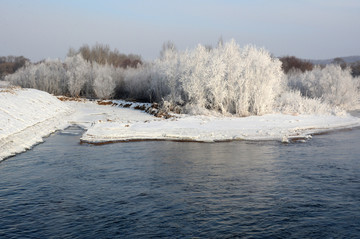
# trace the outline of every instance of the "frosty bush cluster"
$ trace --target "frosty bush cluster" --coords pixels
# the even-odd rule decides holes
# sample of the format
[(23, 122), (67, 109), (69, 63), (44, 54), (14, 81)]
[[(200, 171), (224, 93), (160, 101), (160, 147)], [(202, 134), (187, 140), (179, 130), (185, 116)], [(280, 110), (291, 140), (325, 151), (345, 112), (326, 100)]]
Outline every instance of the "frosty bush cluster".
[(7, 76), (7, 78), (12, 84), (19, 85), (26, 88), (34, 88), (45, 91), (55, 95), (64, 95), (76, 97), (81, 96), (92, 98), (96, 97), (105, 99), (111, 97), (117, 80), (122, 78), (122, 68), (116, 68), (108, 64), (100, 65), (95, 62), (91, 63), (84, 60), (79, 54), (73, 57), (68, 57), (63, 63), (59, 60), (53, 60), (49, 59), (37, 64), (27, 64), (14, 74)]
[(302, 72), (293, 72), (288, 75), (288, 84), (291, 89), (300, 91), (302, 96), (313, 99), (319, 99), (321, 102), (347, 110), (350, 110), (359, 107), (359, 98), (360, 78), (352, 76), (350, 68), (343, 69), (338, 65), (327, 65), (325, 68), (317, 67), (311, 71)]
[(179, 51), (171, 44), (165, 45), (160, 58), (150, 62), (139, 64), (134, 67), (117, 67), (105, 61), (101, 62), (85, 60), (81, 53), (71, 54), (63, 62), (59, 60), (49, 60), (36, 64), (27, 64), (14, 74), (8, 75), (6, 79), (17, 85), (29, 88), (36, 88), (57, 95), (65, 95), (77, 97), (98, 98), (107, 99), (118, 98), (159, 103), (164, 110), (194, 114), (215, 114), (242, 116), (257, 115), (276, 112), (291, 113), (338, 113), (341, 109), (348, 110), (359, 106), (359, 78), (352, 77), (349, 69), (342, 70), (339, 66), (331, 65), (324, 68), (316, 67), (312, 70), (304, 71), (291, 71), (285, 76), (280, 60), (271, 56), (268, 51), (252, 46), (241, 47), (233, 40), (224, 44), (220, 44), (214, 48), (210, 48), (200, 45), (193, 50)]
[(266, 50), (257, 48), (253, 46), (247, 46), (242, 48), (234, 41), (230, 41), (224, 45), (220, 45), (213, 49), (208, 49), (201, 45), (191, 51), (179, 52), (169, 49), (163, 53), (163, 57), (155, 62), (154, 67), (157, 73), (155, 80), (155, 85), (159, 86), (161, 82), (164, 87), (160, 87), (159, 91), (166, 96), (163, 100), (171, 107), (177, 107), (186, 113), (203, 113), (207, 111), (215, 111), (224, 114), (231, 114), (239, 116), (256, 115), (271, 112), (273, 108), (275, 99), (282, 91), (283, 87), (283, 73), (281, 69), (281, 63), (277, 58), (272, 58)]

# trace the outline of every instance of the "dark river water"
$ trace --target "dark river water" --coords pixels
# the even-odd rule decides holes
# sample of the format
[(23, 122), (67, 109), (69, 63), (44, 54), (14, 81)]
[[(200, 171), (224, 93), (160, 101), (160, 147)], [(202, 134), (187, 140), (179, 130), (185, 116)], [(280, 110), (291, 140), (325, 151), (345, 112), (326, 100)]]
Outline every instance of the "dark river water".
[(81, 129), (70, 128), (49, 137), (46, 141), (27, 152), (8, 159), (0, 163), (0, 238), (279, 238), (360, 238), (360, 130), (356, 129), (315, 136), (305, 143), (253, 142), (204, 143), (172, 142), (136, 142), (111, 144), (99, 146), (79, 144)]

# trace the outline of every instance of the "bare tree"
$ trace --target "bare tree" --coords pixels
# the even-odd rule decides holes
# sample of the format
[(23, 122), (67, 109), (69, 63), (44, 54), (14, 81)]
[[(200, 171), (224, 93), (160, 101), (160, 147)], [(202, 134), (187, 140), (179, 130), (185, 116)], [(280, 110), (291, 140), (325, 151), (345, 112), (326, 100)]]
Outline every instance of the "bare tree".
[(290, 71), (299, 70), (303, 72), (307, 71), (311, 71), (313, 68), (314, 67), (312, 63), (308, 61), (302, 60), (293, 56), (287, 56), (279, 58), (282, 63), (282, 68), (285, 73), (287, 73)]
[(98, 64), (103, 65), (107, 64), (111, 65), (115, 67), (127, 68), (128, 67), (135, 68), (143, 63), (140, 56), (132, 54), (128, 55), (120, 53), (117, 49), (111, 50), (109, 45), (101, 44), (97, 43), (90, 48), (87, 44), (84, 45), (77, 51), (71, 48), (69, 49), (68, 56), (74, 56), (79, 54), (87, 61), (91, 63), (95, 62)]

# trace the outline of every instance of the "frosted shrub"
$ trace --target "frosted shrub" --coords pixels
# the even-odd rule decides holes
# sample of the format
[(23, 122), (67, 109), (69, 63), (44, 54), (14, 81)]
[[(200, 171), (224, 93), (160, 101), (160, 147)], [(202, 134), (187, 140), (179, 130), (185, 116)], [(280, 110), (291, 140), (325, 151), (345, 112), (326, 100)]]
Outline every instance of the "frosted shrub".
[(321, 100), (321, 102), (347, 110), (355, 109), (359, 107), (359, 80), (351, 76), (350, 68), (342, 70), (340, 66), (336, 65), (329, 65), (322, 69), (318, 67), (313, 70), (302, 73), (298, 72), (294, 72), (288, 75), (288, 84), (291, 89), (298, 90), (300, 91), (302, 96), (308, 97), (313, 99), (317, 98)]
[(323, 102), (319, 99), (315, 98), (316, 99), (307, 98), (301, 95), (300, 91), (286, 91), (278, 97), (275, 110), (282, 113), (287, 114), (291, 114), (295, 115), (300, 114), (314, 114), (337, 115), (341, 115), (346, 112), (336, 107), (331, 106), (328, 104)]
[(96, 63), (93, 63), (94, 73), (95, 76), (94, 81), (94, 86), (93, 84), (94, 91), (97, 97), (103, 99), (107, 99), (112, 97), (114, 93), (115, 85), (116, 87), (115, 80), (113, 77), (115, 72), (115, 68), (114, 67), (107, 64), (103, 65), (100, 65)]
[(266, 50), (250, 46), (242, 48), (233, 40), (224, 45), (220, 45), (216, 48), (210, 50), (200, 45), (194, 51), (177, 52), (171, 49), (163, 53), (163, 57), (155, 62), (155, 68), (157, 72), (155, 82), (165, 84), (165, 87), (159, 87), (160, 95), (169, 92), (164, 99), (171, 105), (176, 106), (180, 106), (185, 113), (202, 113), (206, 110), (215, 111), (224, 114), (233, 114), (239, 116), (256, 115), (260, 115), (268, 112), (272, 112), (276, 97), (282, 92), (284, 75), (281, 69), (281, 62), (277, 59), (273, 59)]
[(129, 68), (124, 71), (124, 97), (130, 99), (134, 100), (151, 102), (153, 100), (151, 92), (151, 74), (152, 70), (151, 65), (143, 64), (145, 65), (142, 65), (137, 68)]
[(91, 98), (95, 97), (106, 99), (114, 97), (118, 98), (161, 103), (163, 110), (193, 114), (216, 114), (242, 116), (279, 112), (294, 114), (298, 113), (303, 114), (339, 114), (344, 110), (349, 110), (359, 108), (360, 78), (351, 77), (350, 69), (342, 70), (340, 66), (331, 65), (324, 68), (317, 68), (303, 73), (292, 71), (286, 77), (281, 68), (281, 63), (277, 58), (272, 58), (266, 50), (250, 46), (241, 47), (233, 40), (224, 44), (219, 44), (216, 48), (210, 49), (201, 45), (194, 49), (180, 52), (170, 43), (164, 46), (160, 58), (152, 62), (142, 64), (135, 68), (117, 68), (110, 64), (87, 61), (79, 54), (66, 58), (64, 62), (57, 60), (49, 60), (36, 64), (27, 64), (12, 75), (6, 76), (6, 80), (11, 81), (13, 85), (19, 85), (26, 88), (35, 88), (59, 95), (81, 96)]
[(22, 68), (15, 73), (11, 75), (7, 76), (6, 80), (10, 81), (14, 85), (18, 85), (25, 88), (34, 88), (48, 92), (57, 95), (62, 94), (66, 94), (68, 89), (66, 71), (61, 61), (59, 60), (46, 60), (46, 61), (33, 65), (27, 64)]
[(27, 62), (24, 67), (20, 68), (16, 73), (7, 75), (5, 78), (5, 80), (10, 82), (13, 86), (14, 85), (20, 86), (24, 88), (29, 88), (33, 87), (34, 88), (36, 84), (35, 81), (35, 74), (34, 72), (35, 70), (29, 62)]
[(66, 74), (66, 70), (64, 68), (63, 64), (60, 60), (56, 60), (54, 61), (49, 63), (46, 68), (47, 73), (45, 79), (48, 81), (44, 84), (49, 88), (43, 90), (49, 92), (55, 95), (64, 95), (68, 94), (68, 82)]
[(85, 83), (93, 78), (93, 74), (91, 64), (84, 60), (80, 54), (79, 54), (72, 57), (67, 57), (65, 60), (66, 67), (67, 71), (66, 73), (68, 78), (69, 92), (71, 96), (75, 97), (79, 97), (81, 91), (84, 87)]
[(121, 68), (114, 68), (114, 71), (112, 72), (112, 76), (114, 80), (115, 85), (113, 94), (113, 98), (118, 99), (123, 98), (124, 96), (124, 90), (125, 86), (124, 85), (124, 73), (125, 69)]
[(170, 100), (172, 104), (181, 104), (181, 94), (184, 92), (181, 92), (180, 72), (179, 65), (180, 67), (179, 58), (180, 56), (175, 47), (169, 43), (167, 48), (163, 47), (161, 54), (161, 58), (156, 60), (152, 66), (153, 71), (151, 74), (151, 91), (154, 99), (159, 102), (163, 101), (164, 97)]

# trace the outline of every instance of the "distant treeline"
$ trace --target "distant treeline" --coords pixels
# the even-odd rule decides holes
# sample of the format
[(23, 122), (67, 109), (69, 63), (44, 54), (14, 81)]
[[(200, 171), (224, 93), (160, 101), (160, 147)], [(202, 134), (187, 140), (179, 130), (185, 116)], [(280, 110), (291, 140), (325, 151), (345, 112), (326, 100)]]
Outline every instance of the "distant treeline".
[[(282, 68), (284, 72), (286, 74), (292, 71), (296, 71), (299, 70), (302, 72), (308, 71), (312, 71), (313, 70), (315, 65), (309, 61), (304, 60), (297, 58), (294, 56), (284, 56), (286, 57), (281, 57), (279, 58), (282, 63)], [(354, 77), (360, 75), (360, 61), (359, 61), (352, 63), (347, 63), (341, 58), (334, 58), (332, 64), (337, 65), (338, 65), (343, 69), (350, 68), (352, 76)], [(324, 68), (326, 66), (324, 65), (320, 65), (320, 67)]]
[(1, 57), (0, 58), (0, 80), (3, 80), (6, 75), (14, 73), (16, 70), (24, 66), (26, 62), (30, 62), (28, 61), (30, 60), (22, 56), (3, 56)]
[(89, 62), (95, 62), (101, 65), (109, 64), (115, 67), (126, 68), (130, 67), (135, 68), (142, 64), (141, 56), (130, 54), (128, 55), (120, 53), (117, 49), (111, 50), (109, 46), (107, 45), (97, 43), (95, 46), (90, 47), (86, 44), (82, 46), (77, 50), (70, 48), (68, 52), (67, 56), (70, 57), (80, 54), (83, 58), (85, 60)]
[[(91, 47), (86, 44), (82, 46), (77, 50), (70, 48), (67, 55), (68, 57), (72, 57), (79, 54), (81, 55), (83, 59), (90, 63), (95, 62), (100, 65), (108, 64), (116, 68), (136, 68), (143, 64), (141, 57), (142, 56), (131, 54), (128, 55), (120, 53), (117, 49), (111, 50), (109, 46), (98, 43)], [(30, 60), (22, 56), (0, 56), (0, 80), (4, 80), (6, 75), (12, 74), (22, 67), (28, 62), (30, 65)], [(41, 61), (33, 64), (41, 64), (44, 60)]]
[(110, 50), (109, 46), (98, 44), (93, 47), (85, 45), (76, 50), (70, 49), (67, 57), (64, 61), (50, 59), (34, 64), (26, 64), (15, 73), (4, 78), (12, 84), (28, 88), (35, 88), (57, 95), (64, 95), (78, 97), (110, 99), (123, 99), (158, 103), (163, 111), (172, 111), (180, 113), (201, 114), (217, 114), (241, 116), (257, 115), (280, 112), (295, 113), (329, 113), (334, 112), (338, 109), (350, 110), (355, 108), (359, 105), (360, 85), (360, 77), (354, 77), (357, 68), (360, 64), (345, 65), (338, 60), (332, 64), (324, 66), (319, 66), (295, 57), (274, 57), (264, 49), (251, 46), (241, 47), (234, 40), (224, 43), (220, 43), (215, 47), (199, 45), (194, 50), (178, 51), (172, 43), (165, 43), (158, 59), (142, 63), (140, 56), (120, 54), (117, 50)]
[[(89, 45), (85, 44), (78, 49), (70, 48), (67, 55), (69, 58), (79, 54), (81, 55), (83, 59), (90, 63), (95, 62), (98, 64), (103, 65), (107, 64), (117, 68), (136, 68), (143, 64), (141, 56), (133, 54), (127, 54), (120, 53), (117, 49), (111, 50), (108, 45), (98, 43), (91, 47)], [(27, 62), (30, 63), (30, 60), (22, 56), (0, 56), (0, 80), (4, 80), (6, 75), (14, 73), (20, 68), (24, 66)], [(312, 71), (316, 65), (309, 61), (300, 59), (294, 56), (278, 57), (282, 64), (282, 70), (287, 74), (290, 72), (298, 70), (302, 72), (308, 71)], [(353, 77), (360, 76), (360, 61), (352, 63), (347, 63), (341, 58), (334, 58), (332, 64), (339, 65), (342, 69), (349, 68)], [(172, 42), (167, 42), (163, 47), (170, 47), (169, 44), (176, 49)], [(212, 49), (213, 47), (206, 46), (208, 49)], [(320, 65), (320, 67), (325, 67), (325, 65)], [(35, 65), (43, 62), (42, 60)]]

